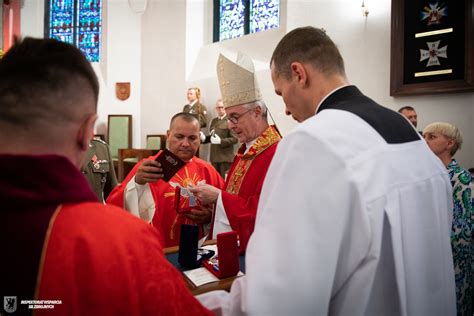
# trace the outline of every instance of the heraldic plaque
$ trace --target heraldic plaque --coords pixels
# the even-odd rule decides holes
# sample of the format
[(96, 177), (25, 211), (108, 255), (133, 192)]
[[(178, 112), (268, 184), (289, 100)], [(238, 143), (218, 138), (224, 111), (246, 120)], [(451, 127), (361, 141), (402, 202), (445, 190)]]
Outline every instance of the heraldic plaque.
[(123, 101), (127, 100), (130, 96), (130, 82), (117, 82), (116, 85), (116, 96), (119, 100)]

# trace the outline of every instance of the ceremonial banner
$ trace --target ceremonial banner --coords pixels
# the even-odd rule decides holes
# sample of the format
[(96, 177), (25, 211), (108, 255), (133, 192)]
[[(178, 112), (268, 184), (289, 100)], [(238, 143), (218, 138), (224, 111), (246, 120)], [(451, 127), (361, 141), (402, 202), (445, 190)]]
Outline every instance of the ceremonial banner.
[(473, 0), (392, 0), (391, 56), (391, 77), (390, 92), (391, 96), (440, 93), (474, 90), (474, 45)]
[(118, 99), (123, 101), (129, 98), (130, 94), (130, 82), (117, 82), (116, 85), (116, 95)]

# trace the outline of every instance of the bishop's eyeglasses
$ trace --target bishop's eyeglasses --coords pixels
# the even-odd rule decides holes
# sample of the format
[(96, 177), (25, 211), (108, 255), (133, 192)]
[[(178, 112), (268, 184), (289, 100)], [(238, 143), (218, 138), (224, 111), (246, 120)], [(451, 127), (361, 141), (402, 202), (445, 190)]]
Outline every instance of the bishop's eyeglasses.
[(234, 124), (237, 124), (240, 118), (249, 112), (253, 110), (254, 109), (248, 109), (248, 110), (240, 114), (233, 114), (229, 115), (228, 120)]

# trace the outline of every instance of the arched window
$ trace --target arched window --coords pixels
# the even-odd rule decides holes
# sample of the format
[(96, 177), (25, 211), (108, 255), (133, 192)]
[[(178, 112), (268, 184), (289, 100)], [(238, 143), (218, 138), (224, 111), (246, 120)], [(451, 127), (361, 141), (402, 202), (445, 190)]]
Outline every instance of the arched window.
[(100, 61), (101, 49), (101, 42), (102, 38), (101, 34), (102, 26), (102, 0), (45, 0), (46, 7), (45, 10), (46, 15), (45, 32), (45, 37), (57, 39), (57, 40), (73, 44), (81, 50), (89, 61), (96, 62)]
[(279, 27), (280, 7), (280, 0), (214, 0), (214, 42), (239, 37), (245, 34), (254, 33), (265, 30)]

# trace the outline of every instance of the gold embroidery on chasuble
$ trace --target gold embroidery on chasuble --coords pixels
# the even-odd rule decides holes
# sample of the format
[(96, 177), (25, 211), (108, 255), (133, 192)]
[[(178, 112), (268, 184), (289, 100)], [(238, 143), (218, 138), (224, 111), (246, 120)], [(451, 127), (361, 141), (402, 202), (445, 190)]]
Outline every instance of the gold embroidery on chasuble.
[[(195, 172), (192, 175), (186, 165), (184, 168), (184, 175), (176, 174), (169, 182), (170, 187), (168, 189), (164, 194), (163, 197), (173, 199), (172, 206), (173, 204), (173, 210), (174, 212), (175, 198), (175, 187), (181, 187), (181, 194), (180, 207), (191, 206), (195, 206), (197, 201), (187, 188), (191, 186), (195, 186), (206, 183), (199, 174)], [(175, 237), (174, 230), (179, 218), (182, 217), (184, 220), (183, 224), (195, 224), (193, 221), (185, 217), (184, 215), (175, 213), (176, 215), (171, 227), (169, 234), (169, 238), (174, 241)]]
[(242, 183), (244, 178), (254, 159), (256, 157), (263, 152), (272, 145), (282, 139), (278, 133), (273, 126), (269, 126), (257, 139), (247, 152), (248, 153), (243, 154), (239, 153), (236, 155), (241, 158), (237, 165), (230, 177), (226, 191), (232, 194), (238, 194)]

